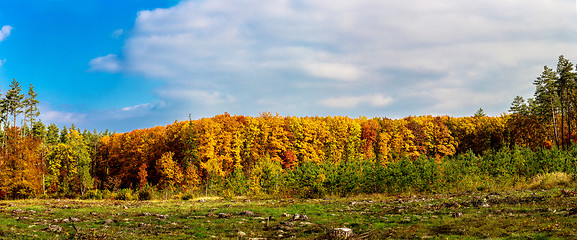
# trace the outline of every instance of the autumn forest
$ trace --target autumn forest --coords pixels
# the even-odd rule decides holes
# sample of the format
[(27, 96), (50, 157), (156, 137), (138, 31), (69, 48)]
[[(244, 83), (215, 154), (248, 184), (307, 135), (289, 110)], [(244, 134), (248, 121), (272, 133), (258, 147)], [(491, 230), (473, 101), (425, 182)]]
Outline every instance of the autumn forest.
[(573, 144), (577, 137), (577, 76), (574, 64), (560, 55), (556, 68), (545, 67), (541, 75), (536, 78), (534, 97), (526, 100), (519, 96), (514, 99), (508, 112), (498, 116), (486, 116), (480, 108), (472, 117), (428, 116), (407, 117), (400, 119), (332, 116), (322, 117), (289, 117), (265, 112), (256, 117), (224, 114), (195, 120), (176, 121), (172, 124), (122, 133), (101, 132), (82, 130), (73, 126), (60, 128), (53, 124), (46, 125), (39, 120), (38, 99), (31, 84), (26, 95), (17, 80), (13, 80), (8, 90), (0, 96), (1, 123), (0, 164), (0, 199), (13, 199), (39, 197), (149, 199), (156, 191), (174, 195), (215, 195), (230, 197), (238, 195), (260, 197), (289, 196), (312, 198), (334, 195), (346, 196), (351, 194), (374, 193), (432, 192), (488, 188), (493, 184), (500, 185), (514, 184), (542, 173), (555, 172), (577, 173), (577, 148)]

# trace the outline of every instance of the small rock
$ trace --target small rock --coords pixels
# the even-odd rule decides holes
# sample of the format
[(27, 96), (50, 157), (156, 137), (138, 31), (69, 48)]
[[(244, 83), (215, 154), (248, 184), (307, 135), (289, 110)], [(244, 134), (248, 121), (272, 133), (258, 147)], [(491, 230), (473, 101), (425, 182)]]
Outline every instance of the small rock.
[(42, 230), (46, 231), (55, 232), (60, 232), (62, 231), (62, 227), (57, 225), (50, 225)]
[(25, 220), (30, 220), (30, 218), (25, 216), (21, 217), (18, 217), (17, 221), (18, 219), (18, 221)]
[(229, 218), (233, 216), (229, 213), (219, 213), (218, 216), (220, 218)]
[(301, 222), (298, 224), (303, 225), (313, 225), (313, 223), (309, 222)]
[(149, 225), (145, 223), (140, 223), (139, 222), (138, 227), (146, 227)]
[(142, 211), (141, 216), (151, 216), (152, 214), (147, 212), (143, 212)]
[(244, 210), (240, 212), (239, 215), (243, 216), (247, 216), (251, 217), (249, 216), (254, 216), (254, 213), (252, 211), (246, 210)]
[(242, 231), (238, 231), (237, 234), (238, 237), (242, 237), (246, 236), (246, 233)]
[(68, 219), (62, 219), (62, 221), (60, 222), (64, 223), (68, 223), (71, 221)]
[(16, 209), (12, 211), (14, 212), (13, 213), (19, 214), (24, 212), (24, 210), (20, 209)]
[(155, 216), (161, 219), (167, 219), (168, 217), (168, 215), (156, 214), (155, 215)]
[(285, 217), (290, 217), (293, 215), (286, 213), (284, 213), (280, 216)]
[(291, 226), (295, 224), (292, 222), (287, 222), (283, 221), (278, 224), (283, 225)]
[(310, 218), (306, 215), (302, 214), (294, 214), (293, 219), (293, 221), (299, 220), (304, 221), (308, 220)]
[(461, 212), (455, 212), (457, 213), (452, 213), (451, 216), (457, 218), (464, 216), (463, 215), (463, 213)]
[(104, 224), (110, 224), (115, 222), (115, 220), (110, 219), (106, 219), (105, 221), (104, 219)]
[(201, 203), (206, 202), (206, 200), (205, 199), (201, 199), (197, 201)]

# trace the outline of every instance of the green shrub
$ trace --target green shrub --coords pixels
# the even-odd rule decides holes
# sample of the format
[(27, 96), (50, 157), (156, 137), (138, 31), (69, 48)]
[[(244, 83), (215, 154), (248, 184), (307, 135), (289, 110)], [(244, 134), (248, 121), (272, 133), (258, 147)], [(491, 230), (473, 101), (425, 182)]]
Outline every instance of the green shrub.
[(93, 189), (95, 190), (90, 190), (84, 194), (81, 198), (84, 199), (94, 199), (99, 200), (103, 198), (103, 193), (97, 189)]
[(319, 164), (311, 161), (303, 162), (293, 169), (288, 175), (288, 185), (291, 186), (292, 190), (298, 197), (305, 198), (323, 198), (327, 194), (324, 182), (325, 182), (326, 178), (325, 169)]
[(116, 193), (109, 191), (111, 190), (106, 189), (102, 191), (102, 199), (115, 199), (116, 197)]
[(144, 187), (137, 192), (137, 196), (138, 200), (142, 201), (147, 200), (151, 200), (155, 197), (154, 196), (155, 189), (147, 183)]
[(186, 192), (186, 194), (185, 192), (181, 198), (182, 200), (187, 201), (195, 198), (195, 195), (194, 194), (190, 192)]
[(127, 188), (125, 189), (121, 189), (117, 192), (117, 196), (116, 196), (115, 200), (120, 200), (129, 201), (134, 199), (133, 193), (132, 189)]

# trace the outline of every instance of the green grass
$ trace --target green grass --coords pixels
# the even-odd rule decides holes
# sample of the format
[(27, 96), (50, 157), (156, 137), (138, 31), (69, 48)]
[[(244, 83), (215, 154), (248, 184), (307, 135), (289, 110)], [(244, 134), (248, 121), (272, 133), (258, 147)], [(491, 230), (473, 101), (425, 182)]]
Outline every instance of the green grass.
[[(0, 238), (7, 239), (189, 239), (237, 239), (240, 230), (246, 234), (245, 238), (259, 238), (276, 239), (285, 238), (308, 239), (326, 239), (329, 230), (336, 227), (348, 227), (354, 230), (357, 239), (419, 239), (424, 238), (447, 239), (566, 239), (577, 238), (577, 209), (577, 192), (557, 189), (548, 190), (511, 190), (499, 192), (468, 192), (457, 194), (438, 194), (402, 197), (379, 195), (371, 195), (348, 198), (254, 200), (245, 202), (241, 199), (226, 200), (212, 198), (203, 203), (196, 200), (140, 201), (81, 200), (25, 200), (0, 202)], [(292, 221), (286, 214), (306, 214), (310, 219), (303, 221)], [(63, 230), (54, 232), (46, 229), (50, 225), (60, 226)], [(253, 211), (253, 216), (239, 215), (244, 210)], [(231, 218), (218, 218), (218, 213), (229, 213)], [(64, 220), (78, 217), (78, 222)], [(104, 223), (109, 218), (112, 222)]]

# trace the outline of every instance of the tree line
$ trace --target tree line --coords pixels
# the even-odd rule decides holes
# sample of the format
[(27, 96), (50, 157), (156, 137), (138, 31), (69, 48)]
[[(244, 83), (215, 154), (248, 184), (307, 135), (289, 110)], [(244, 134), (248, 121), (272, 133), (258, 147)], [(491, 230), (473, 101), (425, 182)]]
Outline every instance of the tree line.
[[(480, 166), (480, 159), (493, 159), (489, 155), (496, 153), (505, 156), (510, 150), (521, 148), (536, 152), (559, 147), (568, 149), (575, 137), (577, 102), (577, 83), (574, 65), (561, 56), (556, 71), (547, 67), (535, 82), (536, 90), (534, 98), (527, 101), (518, 96), (513, 102), (509, 114), (488, 118), (481, 109), (471, 117), (428, 116), (408, 117), (400, 119), (331, 116), (325, 117), (289, 117), (263, 113), (258, 117), (222, 115), (195, 120), (177, 121), (170, 125), (136, 130), (126, 133), (96, 132), (82, 131), (73, 126), (60, 129), (52, 123), (47, 127), (39, 120), (36, 96), (31, 85), (27, 97), (20, 93), (19, 83), (14, 80), (2, 101), (2, 146), (0, 156), (0, 198), (17, 198), (42, 195), (62, 197), (75, 197), (101, 190), (116, 191), (122, 189), (140, 190), (154, 188), (162, 190), (228, 194), (277, 194), (280, 185), (290, 184), (310, 189), (322, 189), (319, 183), (344, 184), (352, 176), (373, 178), (362, 192), (395, 189), (390, 186), (379, 188), (377, 179), (399, 178), (409, 165), (439, 177), (447, 169), (457, 169), (445, 164), (461, 159), (472, 159)], [(355, 184), (345, 188), (332, 188), (336, 192), (345, 192)], [(376, 175), (364, 175), (370, 167)], [(298, 184), (311, 183), (305, 187)], [(15, 124), (21, 119), (21, 126)], [(390, 179), (382, 182), (396, 182)], [(427, 189), (423, 184), (419, 189)]]

